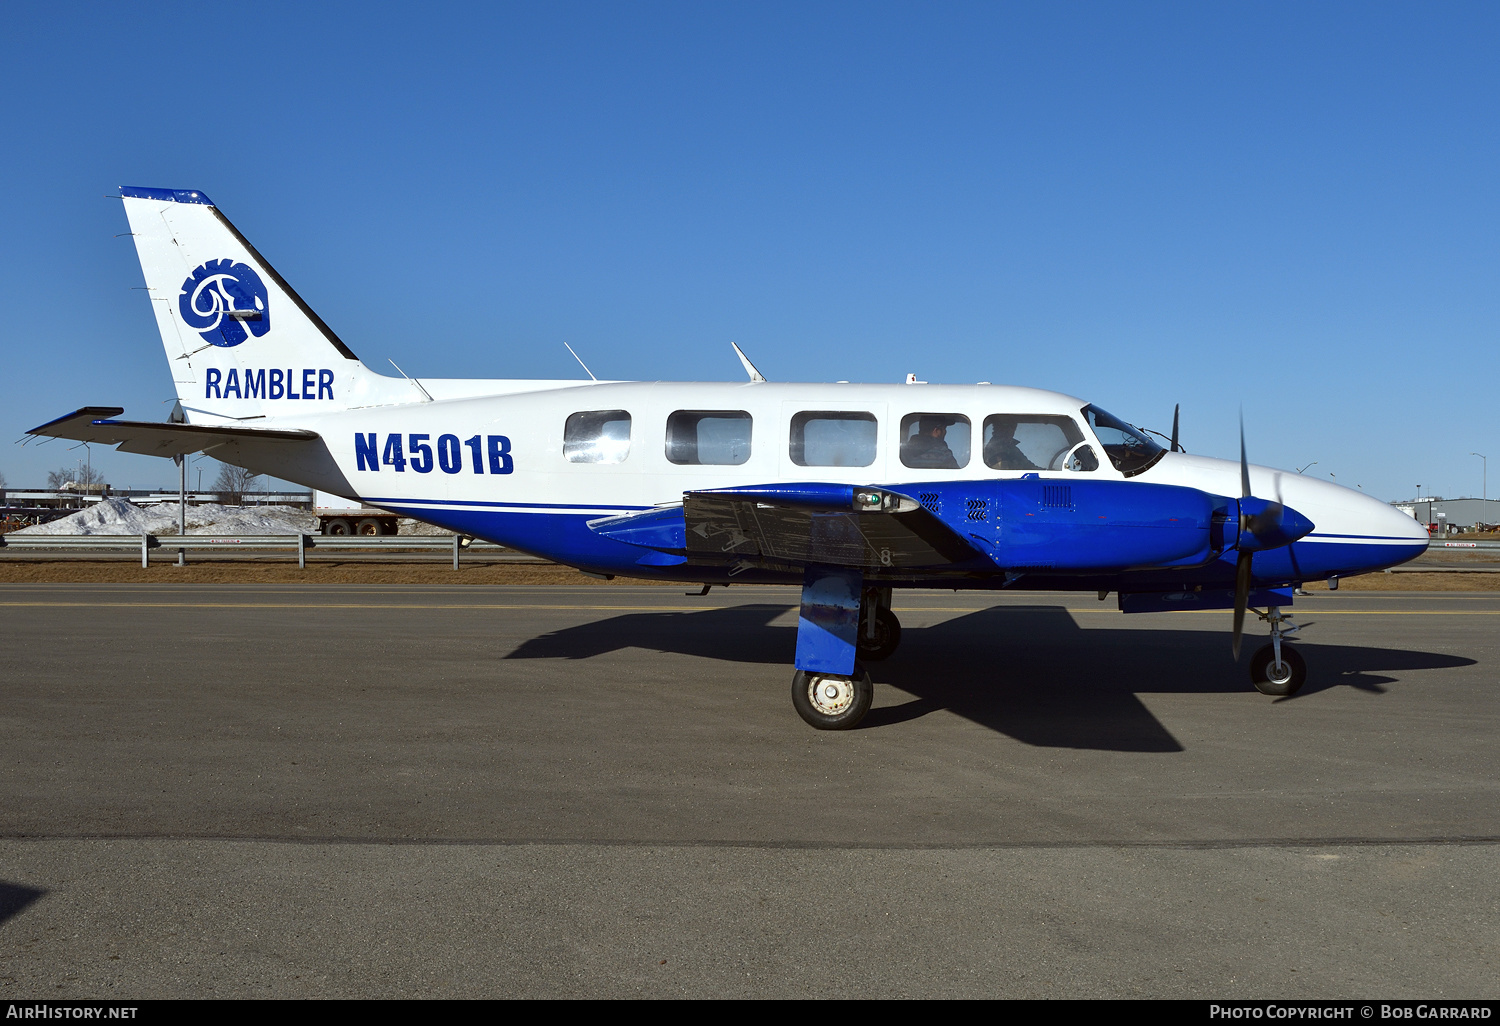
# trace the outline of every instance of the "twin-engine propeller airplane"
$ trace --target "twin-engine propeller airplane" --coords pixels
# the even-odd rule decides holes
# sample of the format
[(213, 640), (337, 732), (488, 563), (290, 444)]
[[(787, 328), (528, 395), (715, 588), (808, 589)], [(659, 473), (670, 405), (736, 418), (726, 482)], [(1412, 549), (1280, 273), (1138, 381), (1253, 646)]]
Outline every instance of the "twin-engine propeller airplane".
[(890, 601), (895, 588), (1114, 591), (1124, 613), (1232, 608), (1235, 659), (1247, 608), (1269, 624), (1272, 640), (1250, 660), (1251, 679), (1267, 695), (1292, 695), (1306, 680), (1305, 662), (1285, 641), (1295, 586), (1394, 566), (1423, 552), (1428, 539), (1420, 524), (1384, 503), (1334, 484), (1247, 464), (1242, 436), (1239, 463), (1186, 454), (1174, 435), (1168, 448), (1097, 406), (1059, 393), (1005, 386), (768, 383), (740, 352), (750, 381), (743, 383), (410, 379), (371, 372), (201, 192), (129, 187), (120, 189), (179, 399), (171, 423), (116, 420), (122, 409), (85, 407), (30, 433), (115, 445), (124, 451), (176, 458), (195, 452), (571, 565), (585, 572), (713, 585), (733, 582), (801, 584), (792, 702), (803, 719), (820, 730), (854, 727), (871, 705), (872, 683), (863, 665), (891, 655), (902, 633)]

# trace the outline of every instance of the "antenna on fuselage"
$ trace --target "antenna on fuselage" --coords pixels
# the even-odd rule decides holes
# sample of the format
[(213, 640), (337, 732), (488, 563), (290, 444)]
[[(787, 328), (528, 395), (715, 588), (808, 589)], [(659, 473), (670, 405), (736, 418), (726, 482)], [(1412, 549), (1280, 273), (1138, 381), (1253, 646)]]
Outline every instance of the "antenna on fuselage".
[(564, 345), (593, 381), (598, 381), (597, 378), (568, 343), (564, 341)]
[(738, 343), (731, 342), (732, 347), (742, 364), (751, 382), (765, 382), (766, 380), (737, 344)]
[(425, 402), (433, 402), (434, 400), (430, 394), (417, 380), (413, 379), (396, 364), (393, 359), (388, 358), (388, 360), (408, 382), (414, 385), (423, 396)]

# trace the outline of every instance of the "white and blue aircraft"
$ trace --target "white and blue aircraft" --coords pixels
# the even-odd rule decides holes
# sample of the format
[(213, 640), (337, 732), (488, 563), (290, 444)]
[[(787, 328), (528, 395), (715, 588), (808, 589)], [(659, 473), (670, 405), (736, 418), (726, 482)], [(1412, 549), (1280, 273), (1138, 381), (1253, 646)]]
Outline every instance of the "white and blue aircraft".
[(740, 352), (750, 381), (740, 383), (415, 379), (371, 372), (201, 192), (129, 187), (120, 189), (179, 400), (169, 423), (120, 420), (121, 408), (87, 407), (34, 429), (31, 434), (118, 445), (119, 450), (174, 458), (195, 452), (567, 564), (587, 573), (719, 585), (735, 582), (801, 585), (792, 701), (803, 719), (820, 730), (852, 728), (870, 707), (873, 688), (863, 664), (889, 656), (901, 638), (890, 600), (895, 588), (1036, 589), (1116, 593), (1122, 612), (1231, 609), (1236, 660), (1247, 608), (1269, 624), (1272, 640), (1251, 659), (1251, 680), (1264, 694), (1292, 695), (1306, 679), (1305, 662), (1285, 640), (1296, 586), (1390, 567), (1423, 553), (1428, 535), (1412, 518), (1375, 499), (1335, 484), (1247, 464), (1242, 437), (1239, 462), (1187, 455), (1173, 437), (1168, 447), (1095, 405), (1059, 393), (1011, 386), (768, 383)]

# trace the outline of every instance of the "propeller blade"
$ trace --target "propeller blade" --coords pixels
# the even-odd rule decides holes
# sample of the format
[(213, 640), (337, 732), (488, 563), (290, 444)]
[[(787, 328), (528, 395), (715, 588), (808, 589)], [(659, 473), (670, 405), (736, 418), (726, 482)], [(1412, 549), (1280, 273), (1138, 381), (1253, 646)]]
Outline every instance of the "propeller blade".
[(1232, 652), (1234, 659), (1239, 660), (1245, 615), (1248, 604), (1249, 591), (1251, 580), (1251, 565), (1253, 553), (1243, 551), (1238, 557), (1236, 573), (1235, 600), (1232, 635)]
[(1174, 414), (1170, 442), (1170, 451), (1175, 452), (1186, 451), (1179, 445), (1179, 425), (1180, 403), (1174, 406)]
[(1246, 451), (1243, 415), (1241, 410), (1240, 421), (1240, 441), (1241, 499), (1251, 496), (1251, 491)]

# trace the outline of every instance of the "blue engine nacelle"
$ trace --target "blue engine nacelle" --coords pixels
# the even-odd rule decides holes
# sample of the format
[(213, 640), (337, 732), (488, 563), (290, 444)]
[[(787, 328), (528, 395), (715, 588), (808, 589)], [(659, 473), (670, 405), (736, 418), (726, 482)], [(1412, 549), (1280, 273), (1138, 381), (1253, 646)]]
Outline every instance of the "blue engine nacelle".
[(978, 546), (1002, 569), (1086, 573), (1203, 565), (1234, 544), (1238, 526), (1232, 500), (1187, 487), (1136, 482), (1043, 480), (1029, 476), (1016, 480), (969, 482), (954, 487), (925, 485), (894, 488), (915, 498), (956, 532)]

